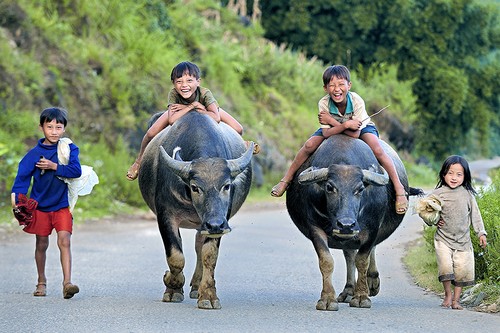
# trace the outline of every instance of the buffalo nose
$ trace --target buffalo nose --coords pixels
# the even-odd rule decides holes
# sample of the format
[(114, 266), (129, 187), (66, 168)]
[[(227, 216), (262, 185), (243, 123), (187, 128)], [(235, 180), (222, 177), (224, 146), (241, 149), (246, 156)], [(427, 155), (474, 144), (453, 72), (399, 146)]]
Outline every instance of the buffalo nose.
[(202, 225), (202, 231), (204, 230), (206, 233), (211, 234), (222, 234), (227, 233), (231, 231), (230, 227), (228, 225), (227, 220), (215, 219), (211, 219), (207, 221)]
[(342, 218), (337, 220), (337, 225), (340, 230), (350, 229), (351, 230), (355, 227), (356, 223), (356, 222), (354, 219), (350, 218)]

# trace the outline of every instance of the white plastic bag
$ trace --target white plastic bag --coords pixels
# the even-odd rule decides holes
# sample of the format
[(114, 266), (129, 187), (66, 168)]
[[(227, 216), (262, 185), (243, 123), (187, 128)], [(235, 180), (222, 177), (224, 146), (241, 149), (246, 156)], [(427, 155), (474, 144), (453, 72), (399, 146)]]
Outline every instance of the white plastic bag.
[[(98, 177), (92, 167), (85, 165), (81, 165), (82, 175), (78, 178), (72, 178), (58, 177), (63, 181), (68, 184), (68, 198), (70, 211), (72, 212), (76, 203), (78, 199), (78, 196), (82, 196), (90, 194), (94, 186), (99, 183)], [(63, 165), (67, 165), (69, 161), (69, 155), (70, 153), (69, 144), (73, 142), (68, 138), (61, 138), (58, 143), (58, 157), (59, 163)]]

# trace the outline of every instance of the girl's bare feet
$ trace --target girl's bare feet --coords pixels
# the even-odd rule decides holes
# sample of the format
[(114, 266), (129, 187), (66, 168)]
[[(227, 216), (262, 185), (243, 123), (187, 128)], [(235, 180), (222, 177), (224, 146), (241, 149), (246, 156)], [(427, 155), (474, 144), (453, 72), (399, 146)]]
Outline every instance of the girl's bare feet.
[(443, 303), (442, 302), (441, 307), (448, 308), (451, 306), (451, 303), (446, 303), (444, 300)]
[(452, 296), (446, 296), (445, 294), (445, 297), (441, 305), (441, 306), (445, 308), (449, 308), (452, 304)]
[(453, 300), (452, 303), (451, 307), (453, 308), (451, 309), (459, 310), (463, 310), (463, 307), (461, 306), (459, 301), (457, 300)]

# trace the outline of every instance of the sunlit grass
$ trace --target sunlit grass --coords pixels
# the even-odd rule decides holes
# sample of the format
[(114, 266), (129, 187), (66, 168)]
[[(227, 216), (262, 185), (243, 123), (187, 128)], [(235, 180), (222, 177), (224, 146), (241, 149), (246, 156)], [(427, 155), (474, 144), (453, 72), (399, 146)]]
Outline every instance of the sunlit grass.
[(407, 253), (403, 260), (414, 280), (416, 284), (423, 288), (431, 290), (432, 292), (439, 293), (443, 292), (443, 288), (437, 277), (437, 267), (435, 253), (429, 250), (429, 247), (425, 244), (423, 240), (419, 240), (409, 248)]

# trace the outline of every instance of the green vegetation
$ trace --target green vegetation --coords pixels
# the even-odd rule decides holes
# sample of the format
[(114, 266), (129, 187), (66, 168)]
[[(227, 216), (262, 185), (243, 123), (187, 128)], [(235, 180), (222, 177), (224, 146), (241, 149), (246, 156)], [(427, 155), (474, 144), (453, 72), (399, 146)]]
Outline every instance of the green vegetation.
[(497, 50), (500, 40), (499, 1), (452, 0), (348, 2), (340, 0), (319, 1), (270, 0), (262, 2), (262, 22), (266, 37), (278, 43), (287, 43), (311, 56), (316, 56), (327, 62), (345, 63), (352, 68), (376, 68), (382, 65), (391, 64), (397, 66), (398, 79), (412, 80), (412, 91), (417, 98), (414, 110), (419, 117), (419, 121), (414, 123), (415, 148), (420, 152), (441, 160), (454, 151), (466, 154), (477, 152), (488, 154), (491, 148), (497, 155), (499, 149), (490, 144), (494, 142), (498, 145), (499, 107), (500, 87), (497, 82), (500, 75), (500, 55)]
[[(77, 206), (87, 215), (113, 214), (123, 210), (122, 205), (144, 206), (135, 182), (130, 183), (123, 176), (136, 155), (149, 116), (164, 108), (171, 84), (169, 79), (171, 68), (180, 61), (191, 60), (199, 64), (203, 74), (202, 84), (210, 88), (222, 106), (236, 117), (245, 127), (244, 138), (257, 140), (265, 149), (257, 158), (263, 169), (264, 187), (268, 188), (275, 182), (303, 142), (317, 127), (317, 101), (324, 94), (321, 78), (325, 65), (321, 62), (262, 39), (263, 30), (258, 23), (243, 27), (238, 17), (214, 1), (166, 2), (158, 0), (126, 1), (115, 0), (71, 2), (6, 0), (0, 3), (0, 75), (0, 119), (4, 125), (0, 130), (0, 160), (3, 171), (0, 175), (0, 185), (3, 195), (0, 206), (8, 210), (8, 196), (20, 159), (40, 135), (37, 118), (40, 111), (49, 105), (61, 105), (68, 109), (70, 118), (66, 133), (81, 148), (82, 162), (95, 167), (101, 182), (90, 197), (81, 199)], [(353, 70), (353, 89), (364, 95), (369, 114), (390, 103), (390, 108), (379, 117), (381, 134), (401, 133), (402, 142), (397, 144), (398, 149), (407, 145), (415, 99), (411, 92), (411, 83), (397, 81), (395, 67), (388, 66), (382, 71), (370, 72), (372, 80), (365, 82)], [(396, 120), (397, 128), (385, 126), (384, 118)]]

